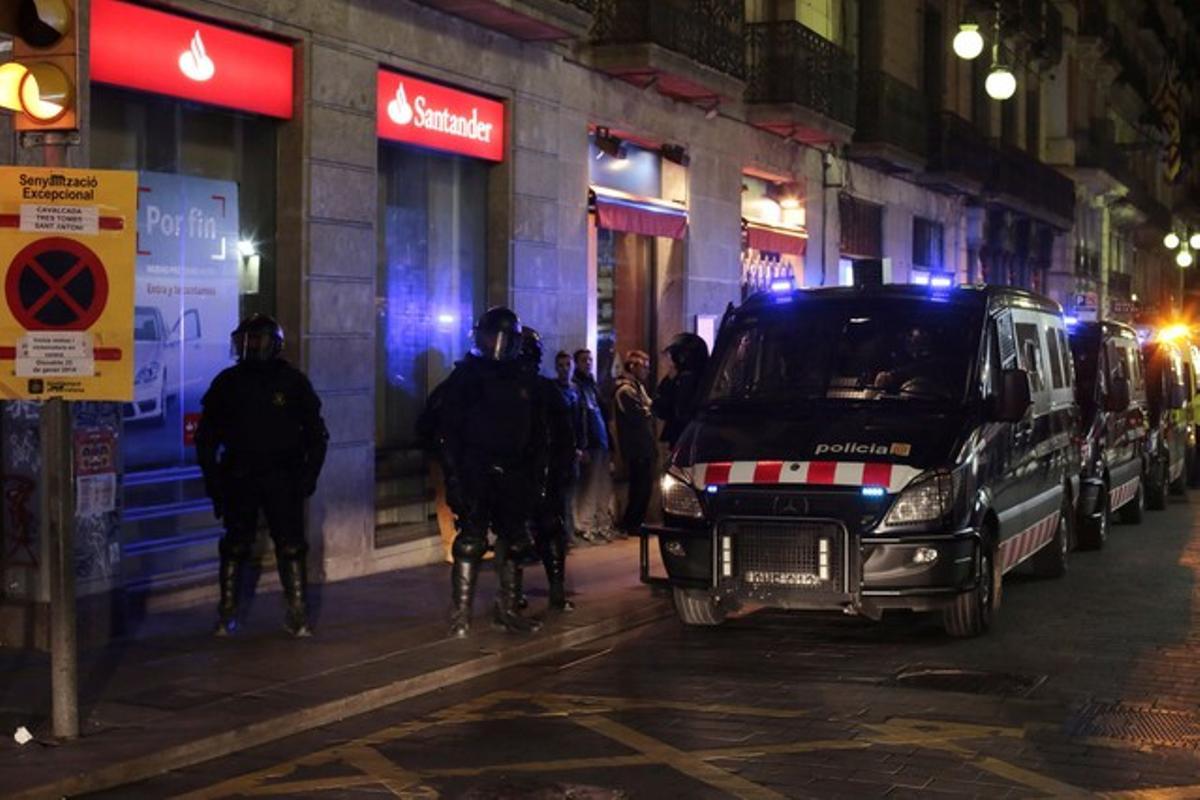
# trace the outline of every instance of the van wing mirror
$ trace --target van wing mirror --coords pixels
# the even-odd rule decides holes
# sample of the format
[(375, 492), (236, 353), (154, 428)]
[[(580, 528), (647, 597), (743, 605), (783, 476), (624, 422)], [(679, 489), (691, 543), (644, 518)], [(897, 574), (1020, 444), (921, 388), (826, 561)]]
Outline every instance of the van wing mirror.
[(999, 396), (993, 398), (993, 414), (997, 421), (1006, 422), (1017, 422), (1023, 419), (1032, 402), (1031, 386), (1029, 374), (1025, 369), (1007, 369), (1002, 372), (1001, 389)]
[(1122, 412), (1127, 410), (1131, 403), (1131, 397), (1130, 384), (1128, 378), (1121, 376), (1111, 378), (1106, 399), (1106, 410), (1110, 412)]

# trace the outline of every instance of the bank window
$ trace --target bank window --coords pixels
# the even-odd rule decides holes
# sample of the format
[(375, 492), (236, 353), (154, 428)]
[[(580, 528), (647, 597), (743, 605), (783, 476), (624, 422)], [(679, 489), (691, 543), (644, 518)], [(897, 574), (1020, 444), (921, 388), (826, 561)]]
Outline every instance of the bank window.
[(470, 159), (388, 144), (379, 147), (377, 296), (376, 303), (376, 476), (378, 484), (376, 546), (386, 546), (436, 533), (435, 482), (416, 436), (414, 425), (429, 395), (470, 348), (470, 331), (485, 302), (487, 164)]

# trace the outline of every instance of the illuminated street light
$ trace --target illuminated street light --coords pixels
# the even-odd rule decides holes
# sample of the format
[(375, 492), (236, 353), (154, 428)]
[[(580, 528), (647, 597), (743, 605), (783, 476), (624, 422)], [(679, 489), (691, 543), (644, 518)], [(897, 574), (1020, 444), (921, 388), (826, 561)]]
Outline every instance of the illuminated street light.
[(1189, 250), (1185, 249), (1179, 252), (1176, 256), (1176, 262), (1179, 267), (1186, 268), (1192, 265), (1194, 260), (1192, 254)]
[(1200, 232), (1192, 234), (1189, 240), (1189, 244), (1192, 250), (1200, 250)]
[(997, 100), (1008, 100), (1016, 93), (1017, 81), (1013, 73), (1004, 66), (994, 64), (985, 82), (985, 88), (989, 96)]
[(960, 25), (960, 30), (953, 40), (953, 49), (956, 55), (965, 60), (973, 60), (981, 54), (984, 48), (984, 41), (977, 24), (964, 23)]
[(1179, 247), (1181, 240), (1179, 236), (1174, 232), (1170, 232), (1164, 237), (1163, 242), (1164, 246), (1168, 249), (1173, 250)]

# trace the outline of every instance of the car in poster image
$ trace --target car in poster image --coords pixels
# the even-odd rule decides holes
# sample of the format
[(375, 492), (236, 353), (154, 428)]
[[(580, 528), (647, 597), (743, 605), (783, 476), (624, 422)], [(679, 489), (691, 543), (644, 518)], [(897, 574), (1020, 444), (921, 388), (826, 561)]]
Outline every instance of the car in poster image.
[(180, 388), (178, 364), (179, 339), (177, 323), (174, 331), (167, 331), (161, 311), (156, 306), (135, 306), (134, 323), (135, 358), (134, 393), (133, 402), (124, 404), (124, 418), (126, 422), (145, 421), (161, 424), (165, 422), (168, 402), (178, 401)]

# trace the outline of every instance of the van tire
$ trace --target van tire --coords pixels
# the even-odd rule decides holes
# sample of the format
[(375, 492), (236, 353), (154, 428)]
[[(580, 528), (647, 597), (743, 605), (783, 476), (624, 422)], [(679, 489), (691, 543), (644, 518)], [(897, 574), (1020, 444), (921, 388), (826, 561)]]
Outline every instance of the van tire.
[(1146, 507), (1151, 510), (1162, 510), (1166, 508), (1167, 502), (1167, 484), (1166, 466), (1163, 459), (1155, 457), (1152, 462), (1147, 482)]
[(703, 590), (687, 589), (673, 587), (673, 596), (676, 612), (681, 622), (688, 626), (716, 626), (722, 624), (726, 617), (726, 612), (717, 606), (709, 592)]
[(1119, 511), (1120, 521), (1125, 524), (1139, 524), (1143, 521), (1146, 504), (1145, 493), (1145, 486), (1144, 481), (1139, 481), (1138, 490), (1134, 499), (1125, 505)]
[(997, 585), (1000, 580), (999, 570), (995, 568), (995, 553), (992, 543), (986, 539), (981, 542), (980, 567), (981, 578), (974, 589), (958, 595), (950, 605), (943, 609), (942, 616), (943, 628), (949, 636), (957, 638), (970, 638), (979, 636), (987, 632), (992, 622), (994, 610), (994, 601), (997, 595)]
[(1063, 576), (1067, 570), (1069, 554), (1071, 547), (1070, 519), (1069, 515), (1070, 503), (1064, 498), (1063, 509), (1060, 515), (1054, 536), (1052, 540), (1035, 553), (1030, 562), (1036, 575), (1043, 578), (1057, 578)]
[[(1112, 516), (1108, 489), (1105, 485), (1101, 490), (1101, 514), (1095, 519), (1084, 517), (1080, 519), (1078, 526), (1078, 540), (1079, 548), (1085, 550), (1098, 550), (1103, 548), (1107, 540)], [(1123, 520), (1124, 507), (1121, 511)]]

